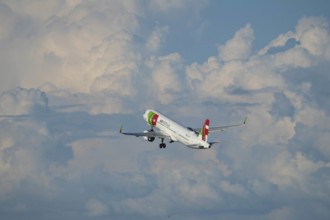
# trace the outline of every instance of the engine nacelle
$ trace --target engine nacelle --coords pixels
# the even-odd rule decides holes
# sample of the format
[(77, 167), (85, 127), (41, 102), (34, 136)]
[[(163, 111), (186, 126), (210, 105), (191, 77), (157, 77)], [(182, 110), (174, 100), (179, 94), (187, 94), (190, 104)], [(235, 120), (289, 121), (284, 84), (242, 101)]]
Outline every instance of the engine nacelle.
[[(145, 141), (152, 142), (155, 140), (155, 137), (151, 137), (145, 136), (143, 138)], [(146, 131), (143, 132), (145, 133), (150, 132), (150, 130), (146, 130)]]

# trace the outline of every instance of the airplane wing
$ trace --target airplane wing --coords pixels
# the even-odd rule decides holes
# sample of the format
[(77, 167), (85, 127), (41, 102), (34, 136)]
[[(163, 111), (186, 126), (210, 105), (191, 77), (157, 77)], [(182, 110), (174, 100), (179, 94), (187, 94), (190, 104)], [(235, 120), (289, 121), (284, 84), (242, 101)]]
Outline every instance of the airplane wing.
[(245, 125), (247, 121), (247, 117), (246, 116), (243, 122), (244, 123), (230, 125), (215, 127), (211, 127), (209, 128), (209, 132), (212, 132), (221, 131), (221, 132), (228, 128), (230, 128), (240, 126)]
[(247, 117), (245, 117), (243, 123), (231, 125), (220, 126), (218, 127), (213, 127), (209, 128), (209, 132), (223, 131), (227, 129), (228, 128), (236, 127), (240, 126), (245, 125), (247, 121)]
[[(209, 132), (215, 132), (219, 131), (222, 132), (229, 128), (240, 126), (245, 125), (247, 121), (247, 117), (246, 116), (243, 122), (243, 123), (238, 124), (228, 125), (216, 127), (211, 127), (209, 128)], [(194, 129), (197, 133), (200, 129), (199, 127), (199, 129), (195, 129), (194, 127), (193, 131)]]
[(122, 128), (121, 127), (120, 132), (121, 134), (134, 136), (139, 137), (152, 137), (167, 138), (171, 138), (170, 136), (165, 134), (161, 132), (151, 131), (141, 132), (133, 133), (127, 132), (123, 132)]

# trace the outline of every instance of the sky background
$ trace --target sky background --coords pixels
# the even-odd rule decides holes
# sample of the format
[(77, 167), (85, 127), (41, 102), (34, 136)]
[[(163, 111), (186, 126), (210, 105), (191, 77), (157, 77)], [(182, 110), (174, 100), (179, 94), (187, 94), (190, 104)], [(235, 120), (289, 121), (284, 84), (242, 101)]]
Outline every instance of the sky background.
[[(330, 2), (325, 0), (234, 1), (224, 0), (215, 1), (169, 0), (97, 0), (93, 1), (77, 0), (0, 0), (0, 219), (135, 219), (264, 219), (268, 220), (287, 219), (330, 219), (330, 74)], [(224, 141), (220, 145), (203, 151), (189, 149), (177, 143), (167, 144), (165, 151), (158, 148), (159, 140), (152, 143), (137, 138), (118, 135), (121, 124), (125, 131), (142, 131), (149, 128), (141, 116), (147, 108), (154, 108), (183, 124), (192, 127), (200, 127), (207, 116), (214, 126), (241, 122), (247, 115), (249, 125), (210, 135), (211, 141)]]

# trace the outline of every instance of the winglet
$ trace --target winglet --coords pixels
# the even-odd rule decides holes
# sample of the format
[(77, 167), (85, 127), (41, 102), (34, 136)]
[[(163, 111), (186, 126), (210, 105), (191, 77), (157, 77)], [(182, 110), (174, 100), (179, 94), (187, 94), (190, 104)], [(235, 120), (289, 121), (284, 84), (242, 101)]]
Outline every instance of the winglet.
[(119, 132), (122, 133), (123, 133), (123, 126), (121, 126)]
[(248, 118), (246, 116), (243, 123), (244, 126), (247, 122)]

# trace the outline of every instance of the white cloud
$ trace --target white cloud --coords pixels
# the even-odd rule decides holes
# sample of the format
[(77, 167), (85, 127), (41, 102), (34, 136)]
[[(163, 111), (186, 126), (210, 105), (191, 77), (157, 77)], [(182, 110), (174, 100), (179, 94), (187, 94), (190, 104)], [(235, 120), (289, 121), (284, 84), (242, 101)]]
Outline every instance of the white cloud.
[[(267, 103), (271, 104), (272, 100), (272, 91), (268, 92), (256, 92), (263, 89), (281, 89), (284, 85), (283, 79), (281, 76), (273, 74), (271, 65), (266, 65), (270, 60), (257, 57), (247, 62), (239, 61), (232, 61), (223, 63), (214, 59), (211, 63), (210, 60), (206, 63), (200, 65), (196, 64), (193, 64), (186, 69), (187, 79), (191, 87), (193, 92), (196, 92), (196, 95), (202, 98), (211, 97), (212, 99), (225, 100), (229, 102), (240, 103), (244, 102), (251, 103), (261, 103), (265, 104)], [(238, 89), (255, 92), (251, 95), (247, 96), (243, 94), (235, 94), (235, 89)]]
[(163, 26), (165, 27), (156, 27), (156, 29), (152, 32), (147, 41), (146, 47), (150, 50), (156, 50), (160, 48), (164, 42), (164, 39), (168, 32), (169, 32), (169, 27), (167, 26)]
[(37, 89), (29, 89), (17, 88), (15, 89), (1, 94), (0, 99), (0, 114), (5, 115), (15, 115), (30, 114), (43, 113), (48, 111), (48, 99), (45, 93)]
[(40, 2), (37, 0), (33, 0), (27, 4), (23, 1), (15, 1), (6, 0), (2, 1), (4, 4), (9, 6), (13, 12), (21, 15), (24, 17), (32, 17), (36, 19), (37, 20), (45, 21), (50, 15), (55, 14), (63, 10), (63, 6), (65, 6), (65, 4), (60, 4), (64, 2), (58, 1), (53, 1), (47, 0)]
[(309, 176), (322, 168), (330, 168), (330, 163), (327, 163), (319, 161), (313, 161), (309, 159), (304, 155), (300, 152), (298, 152), (293, 156), (288, 152), (283, 151), (274, 158), (274, 163), (270, 163), (270, 170), (267, 168), (265, 169), (266, 173), (265, 173), (272, 182), (279, 185), (281, 188), (285, 189), (286, 187), (291, 188), (295, 185), (305, 192), (310, 193), (316, 190), (323, 190), (321, 189), (313, 189), (309, 178), (312, 178)]
[[(26, 32), (33, 31), (33, 35), (27, 40), (22, 37), (17, 37), (16, 45), (7, 42), (12, 48), (11, 52), (12, 56), (23, 60), (27, 58), (31, 64), (29, 69), (22, 69), (18, 67), (13, 67), (23, 81), (22, 86), (27, 87), (36, 87), (48, 82), (50, 82), (59, 88), (65, 89), (69, 89), (81, 92), (88, 92), (91, 86), (100, 76), (112, 74), (116, 76), (122, 65), (128, 66), (137, 59), (132, 50), (133, 34), (138, 25), (137, 17), (139, 13), (139, 9), (133, 1), (129, 2), (128, 1), (100, 2), (96, 4), (86, 1), (79, 3), (71, 4), (67, 7), (59, 1), (42, 2), (45, 6), (42, 11), (46, 13), (41, 18), (36, 16), (40, 14), (38, 8), (43, 6), (34, 1), (28, 5), (32, 7), (23, 7), (24, 3), (13, 3), (9, 1), (10, 5), (14, 10), (17, 16), (24, 15), (31, 19), (27, 25)], [(42, 18), (44, 23), (38, 23)], [(30, 44), (27, 46), (21, 44), (23, 44)], [(36, 3), (39, 7), (35, 7)]]
[(224, 45), (219, 46), (219, 56), (223, 61), (240, 60), (244, 60), (248, 58), (251, 52), (252, 44), (254, 39), (254, 35), (253, 30), (250, 24), (247, 24), (245, 27), (237, 31), (232, 39), (231, 39)]
[(297, 39), (301, 44), (302, 47), (306, 49), (312, 54), (315, 56), (320, 57), (324, 57), (328, 59), (330, 58), (324, 56), (328, 53), (330, 41), (329, 24), (325, 19), (314, 17), (306, 17), (301, 19), (300, 19), (296, 28), (297, 34)]
[(309, 55), (307, 51), (300, 47), (296, 48), (294, 48), (290, 50), (284, 52), (273, 56), (274, 61), (274, 65), (278, 67), (278, 68), (283, 67), (281, 68), (290, 67), (300, 68), (298, 67), (306, 68), (311, 67), (313, 63), (313, 59)]
[[(236, 108), (244, 108), (243, 112), (248, 112), (249, 120), (248, 125), (241, 134), (241, 143), (219, 155), (228, 155), (234, 162), (230, 163), (231, 172), (231, 178), (240, 171), (240, 179), (246, 177), (249, 182), (256, 178), (260, 180), (255, 183), (253, 189), (257, 194), (264, 195), (272, 193), (272, 186), (277, 186), (285, 193), (298, 186), (298, 193), (312, 195), (318, 198), (323, 197), (317, 193), (327, 188), (322, 185), (315, 183), (314, 179), (322, 169), (327, 170), (329, 165), (323, 161), (327, 154), (324, 148), (324, 140), (317, 144), (320, 148), (303, 143), (299, 140), (308, 140), (318, 133), (315, 129), (323, 130), (323, 124), (327, 122), (329, 117), (325, 112), (327, 108), (326, 106), (318, 106), (309, 100), (309, 95), (318, 84), (306, 78), (301, 82), (297, 83), (290, 73), (294, 72), (299, 80), (298, 74), (302, 69), (308, 71), (326, 60), (328, 55), (319, 48), (328, 48), (327, 42), (328, 24), (324, 24), (322, 19), (307, 18), (300, 21), (298, 26), (303, 24), (304, 30), (301, 34), (298, 27), (295, 33), (290, 30), (287, 34), (281, 35), (256, 55), (250, 54), (249, 46), (254, 38), (242, 38), (240, 31), (220, 49), (225, 56), (219, 60), (213, 57), (201, 64), (194, 63), (186, 68), (187, 79), (190, 87), (199, 99), (217, 101), (224, 104), (235, 103)], [(276, 114), (280, 110), (273, 104), (279, 101), (278, 97), (273, 94), (278, 92), (282, 92), (291, 105), (291, 111), (285, 111), (283, 116)], [(226, 49), (233, 45), (245, 45), (239, 53), (232, 56)], [(315, 150), (324, 155), (319, 160), (304, 153), (307, 148), (307, 151)], [(285, 48), (287, 41), (292, 38), (301, 43), (291, 48)], [(273, 47), (284, 47), (281, 51), (271, 54), (267, 54)], [(279, 213), (289, 216), (297, 216), (295, 212)], [(250, 167), (255, 173), (247, 172), (246, 166)], [(316, 43), (316, 36), (320, 36), (320, 42)], [(263, 158), (255, 163), (251, 159)], [(247, 107), (242, 107), (242, 103), (246, 103)], [(310, 134), (305, 138), (301, 137), (308, 133)], [(309, 76), (313, 78), (313, 71)], [(314, 25), (308, 25), (309, 21)], [(254, 31), (247, 31), (248, 34)], [(325, 179), (329, 179), (328, 175)]]
[(291, 31), (287, 32), (289, 33), (279, 35), (276, 39), (272, 41), (265, 47), (258, 52), (258, 55), (264, 55), (272, 48), (281, 47), (285, 46), (287, 42), (295, 37), (295, 34)]
[[(47, 128), (40, 124), (29, 120), (23, 121), (19, 121), (15, 123), (11, 122), (11, 119), (2, 119), (0, 126), (1, 139), (0, 154), (1, 161), (0, 164), (0, 177), (2, 180), (0, 184), (0, 200), (4, 200), (9, 195), (15, 194), (16, 190), (21, 190), (21, 184), (25, 182), (25, 191), (27, 194), (36, 192), (35, 193), (46, 197), (52, 195), (56, 190), (50, 180), (51, 179), (45, 172), (44, 168), (48, 163), (44, 159), (46, 156), (50, 146), (43, 146), (44, 143), (52, 144), (48, 138), (49, 134)], [(35, 191), (39, 188), (39, 192)]]
[[(291, 119), (287, 117), (282, 118), (278, 119), (273, 118), (271, 114), (263, 107), (257, 108), (251, 108), (251, 111), (249, 113), (249, 127), (252, 129), (244, 132), (243, 137), (246, 144), (251, 145), (258, 143), (263, 145), (282, 144), (288, 144), (289, 140), (293, 138), (295, 134), (295, 122)], [(262, 134), (255, 131), (267, 131)]]
[[(132, 51), (131, 44), (133, 40), (132, 33), (138, 24), (135, 16), (124, 16), (132, 9), (119, 7), (123, 14), (119, 13), (103, 13), (102, 19), (94, 15), (88, 5), (81, 5), (87, 14), (79, 21), (70, 22), (70, 16), (52, 20), (49, 23), (50, 31), (46, 31), (45, 35), (41, 41), (40, 53), (44, 60), (43, 69), (46, 73), (46, 68), (50, 65), (54, 64), (54, 56), (56, 59), (56, 69), (48, 73), (45, 80), (50, 81), (60, 88), (72, 89), (83, 92), (88, 92), (91, 86), (92, 91), (101, 89), (104, 87), (99, 88), (94, 84), (99, 84), (98, 79), (102, 77), (119, 77), (118, 72), (130, 66), (134, 68), (137, 57)], [(112, 12), (114, 5), (107, 4), (103, 7), (110, 8)], [(130, 79), (131, 75), (120, 76), (122, 79), (126, 78)], [(107, 85), (109, 89), (112, 85)]]
[(146, 65), (150, 68), (151, 74), (151, 80), (147, 84), (152, 88), (153, 92), (156, 96), (157, 100), (164, 104), (169, 104), (174, 98), (176, 94), (182, 90), (182, 86), (180, 83), (178, 73), (177, 73), (180, 67), (181, 62), (181, 58), (179, 54), (175, 53), (166, 56), (157, 58), (153, 57), (146, 61)]
[(323, 123), (328, 121), (327, 117), (326, 117), (324, 112), (322, 110), (314, 108), (313, 106), (305, 106), (303, 107), (297, 111), (296, 117), (296, 121), (301, 123), (305, 125), (307, 125), (311, 127), (318, 126), (322, 125)]
[[(5, 117), (0, 119), (0, 209), (15, 219), (18, 211), (34, 217), (43, 212), (56, 213), (55, 219), (70, 216), (78, 218), (125, 218), (166, 217), (173, 213), (182, 213), (183, 219), (189, 213), (206, 219), (221, 216), (247, 217), (244, 213), (251, 211), (250, 218), (299, 218), (298, 212), (305, 210), (305, 205), (300, 202), (302, 197), (307, 204), (315, 207), (329, 201), (323, 193), (329, 191), (329, 170), (328, 130), (327, 125), (329, 121), (328, 106), (323, 103), (313, 101), (313, 95), (319, 95), (317, 76), (322, 75), (326, 76), (329, 57), (329, 25), (326, 19), (302, 18), (295, 29), (281, 35), (256, 54), (253, 51), (254, 31), (249, 24), (238, 30), (233, 37), (218, 47), (219, 55), (207, 58), (205, 62), (188, 64), (178, 52), (163, 54), (162, 47), (172, 34), (172, 25), (166, 21), (191, 15), (195, 18), (206, 3), (193, 4), (189, 1), (151, 1), (147, 9), (140, 2), (132, 1), (46, 1), (38, 5), (38, 1), (34, 1), (28, 6), (22, 1), (4, 1), (0, 6), (0, 16), (8, 19), (0, 19), (0, 45), (7, 53), (0, 53), (2, 70), (1, 79), (0, 113), (7, 115), (29, 114), (34, 117)], [(161, 155), (156, 143), (116, 136), (121, 123), (129, 125), (131, 129), (143, 129), (143, 121), (139, 114), (147, 106), (166, 107), (165, 112), (175, 112), (177, 117), (194, 124), (197, 117), (211, 117), (215, 124), (236, 121), (238, 117), (249, 116), (249, 125), (218, 135), (211, 136), (216, 140), (228, 139), (234, 143), (227, 142), (206, 152), (192, 151), (177, 144), (170, 145)], [(155, 13), (172, 18), (165, 18), (155, 25), (148, 18)], [(298, 42), (291, 49), (285, 44), (292, 38)], [(37, 89), (9, 89), (18, 86)], [(325, 97), (328, 89), (324, 88), (322, 92)], [(275, 48), (282, 48), (277, 52), (271, 52)]]
[[(290, 31), (285, 34), (278, 35), (278, 38), (273, 41), (259, 52), (259, 55), (263, 55), (267, 53), (271, 48), (281, 47), (285, 46), (287, 42), (291, 39), (293, 39), (300, 43), (297, 45), (293, 51), (285, 51), (288, 53), (296, 52), (293, 56), (289, 57), (289, 61), (293, 59), (299, 59), (302, 55), (307, 56), (307, 55), (302, 49), (307, 51), (314, 56), (328, 60), (329, 60), (329, 50), (330, 40), (329, 23), (325, 19), (317, 17), (305, 17), (300, 19), (296, 27), (296, 31), (294, 32)], [(308, 67), (308, 65), (312, 62), (305, 59), (300, 61), (298, 66)], [(300, 49), (300, 52), (296, 51)], [(307, 64), (305, 63), (307, 60)]]

